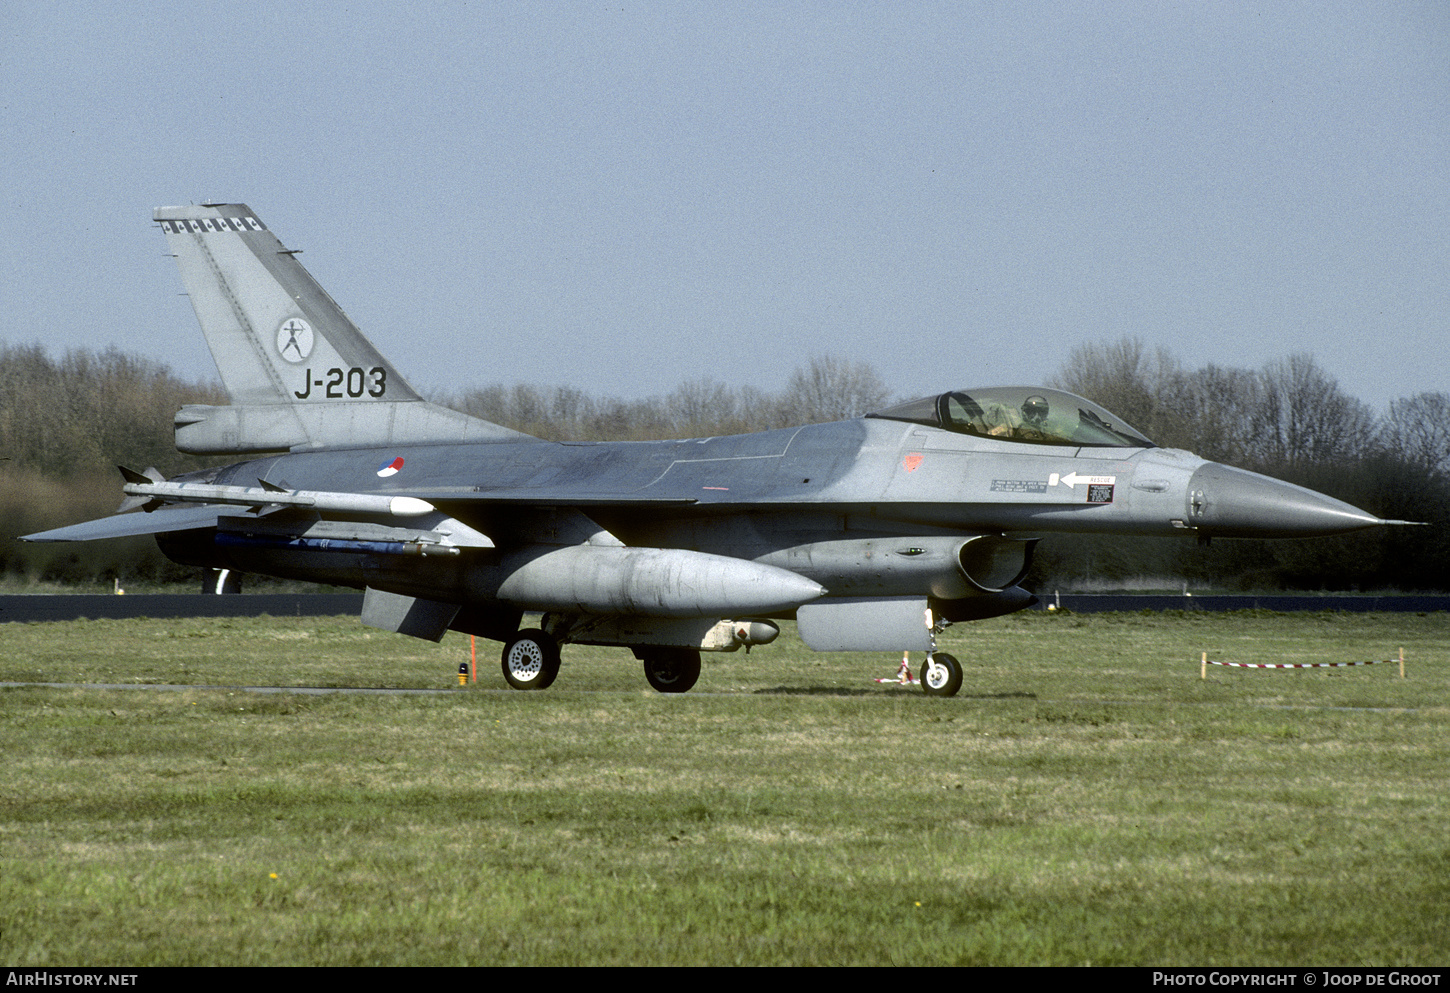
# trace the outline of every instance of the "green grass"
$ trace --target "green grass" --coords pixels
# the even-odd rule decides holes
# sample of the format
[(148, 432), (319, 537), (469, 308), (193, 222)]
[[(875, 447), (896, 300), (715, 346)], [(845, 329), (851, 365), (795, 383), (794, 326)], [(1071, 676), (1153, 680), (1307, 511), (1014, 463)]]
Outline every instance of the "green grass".
[[(481, 641), (478, 686), (455, 688), (467, 637), (436, 645), (371, 631), (350, 618), (85, 622), (0, 626), (0, 681), (439, 687), (450, 692), (412, 696), (257, 694), (226, 688), (164, 692), (38, 687), (0, 690), (0, 734), (7, 772), (0, 788), (0, 958), (15, 965), (128, 964), (1444, 964), (1450, 951), (1450, 844), (1445, 835), (1450, 774), (1450, 616), (1229, 614), (1021, 615), (954, 628), (943, 642), (967, 667), (962, 696), (943, 701), (871, 681), (895, 670), (889, 655), (813, 655), (792, 636), (749, 655), (709, 656), (697, 691), (676, 698), (652, 693), (626, 651), (569, 646), (556, 687), (538, 694), (502, 690), (495, 643)], [(1324, 670), (1199, 670), (1199, 652), (1227, 661), (1349, 661), (1391, 657), (1404, 645), (1408, 680), (1393, 665)]]

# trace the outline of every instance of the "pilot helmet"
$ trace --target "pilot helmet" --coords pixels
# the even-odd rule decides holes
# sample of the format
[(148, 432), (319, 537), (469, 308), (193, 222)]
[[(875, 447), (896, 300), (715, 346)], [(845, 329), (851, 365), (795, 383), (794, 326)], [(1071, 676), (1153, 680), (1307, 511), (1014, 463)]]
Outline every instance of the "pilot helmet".
[(1029, 395), (1022, 405), (1021, 410), (1025, 420), (1029, 422), (1040, 423), (1046, 420), (1049, 412), (1049, 405), (1046, 399), (1039, 395)]

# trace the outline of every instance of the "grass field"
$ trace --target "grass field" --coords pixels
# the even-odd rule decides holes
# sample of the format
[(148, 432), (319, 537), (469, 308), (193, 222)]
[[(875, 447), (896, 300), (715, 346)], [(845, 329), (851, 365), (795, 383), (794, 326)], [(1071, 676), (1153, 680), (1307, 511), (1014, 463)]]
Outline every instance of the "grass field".
[[(1444, 965), (1449, 959), (1450, 616), (1315, 614), (1022, 615), (953, 628), (942, 642), (967, 668), (962, 695), (945, 701), (871, 681), (895, 670), (889, 655), (815, 655), (788, 633), (756, 653), (708, 657), (698, 689), (684, 697), (655, 695), (626, 651), (568, 647), (559, 681), (545, 693), (504, 691), (494, 643), (480, 641), (479, 684), (455, 688), (466, 636), (435, 645), (369, 630), (351, 618), (84, 622), (0, 626), (0, 681), (440, 688), (439, 694), (314, 696), (205, 689), (12, 688), (0, 691), (6, 777), (0, 791), (0, 959), (12, 965), (323, 964), (1190, 964)], [(1199, 653), (1242, 663), (1388, 659), (1404, 646), (1408, 680), (1391, 665), (1322, 670), (1198, 669)]]

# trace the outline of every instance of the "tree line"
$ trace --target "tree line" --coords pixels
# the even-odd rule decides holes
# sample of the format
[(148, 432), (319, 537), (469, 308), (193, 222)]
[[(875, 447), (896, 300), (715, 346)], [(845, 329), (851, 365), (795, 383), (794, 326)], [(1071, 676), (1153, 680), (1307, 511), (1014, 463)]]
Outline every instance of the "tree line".
[[(1445, 524), (1450, 506), (1450, 394), (1429, 392), (1398, 398), (1381, 415), (1349, 395), (1310, 356), (1294, 355), (1254, 369), (1210, 365), (1189, 370), (1169, 352), (1126, 339), (1076, 348), (1049, 384), (1098, 402), (1158, 443), (1318, 489), (1387, 518), (1434, 522), (1431, 528), (1386, 529), (1334, 539), (1282, 542), (1220, 541), (1205, 549), (1187, 541), (1056, 536), (1041, 544), (1028, 587), (1040, 590), (1190, 582), (1201, 587), (1450, 589), (1450, 551)], [(185, 403), (227, 403), (219, 383), (180, 380), (163, 364), (113, 349), (74, 350), (54, 359), (40, 345), (0, 347), (0, 572), (57, 582), (189, 576), (161, 558), (150, 540), (37, 547), (16, 543), (13, 536), (112, 513), (121, 496), (116, 464), (158, 468), (167, 476), (227, 460), (185, 457), (173, 448), (172, 417)], [(805, 361), (778, 392), (702, 379), (687, 382), (662, 395), (629, 401), (572, 386), (490, 385), (431, 395), (433, 401), (546, 440), (636, 440), (723, 435), (850, 418), (916, 395), (894, 393), (870, 365), (827, 355)]]
[(1267, 474), (1341, 499), (1387, 519), (1426, 522), (1428, 527), (1383, 528), (1340, 537), (1297, 541), (1221, 541), (1205, 549), (1183, 541), (1160, 544), (1075, 537), (1043, 542), (1034, 577), (1041, 585), (1116, 587), (1179, 577), (1206, 586), (1248, 588), (1450, 590), (1450, 393), (1424, 392), (1392, 401), (1382, 416), (1344, 390), (1309, 354), (1290, 355), (1255, 369), (1215, 365), (1187, 369), (1166, 349), (1149, 349), (1140, 339), (1126, 338), (1114, 343), (1078, 346), (1049, 384), (1098, 402), (1163, 446), (1186, 449), (1204, 458)]
[(773, 394), (751, 385), (731, 386), (707, 378), (685, 382), (666, 395), (633, 400), (594, 395), (574, 386), (493, 385), (431, 396), (434, 402), (550, 441), (589, 441), (653, 440), (730, 435), (853, 418), (889, 405), (894, 395), (870, 365), (823, 354), (796, 369), (783, 389)]

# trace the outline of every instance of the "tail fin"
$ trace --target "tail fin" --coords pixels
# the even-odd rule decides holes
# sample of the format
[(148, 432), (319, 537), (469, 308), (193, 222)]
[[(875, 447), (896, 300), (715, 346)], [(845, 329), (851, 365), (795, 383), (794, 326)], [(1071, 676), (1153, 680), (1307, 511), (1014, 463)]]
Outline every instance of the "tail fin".
[(177, 448), (192, 453), (252, 452), (284, 449), (497, 440), (527, 437), (497, 426), (423, 401), (386, 358), (381, 355), (307, 271), (245, 204), (159, 207), (154, 216), (163, 228), (233, 407), (189, 406), (177, 415)]

